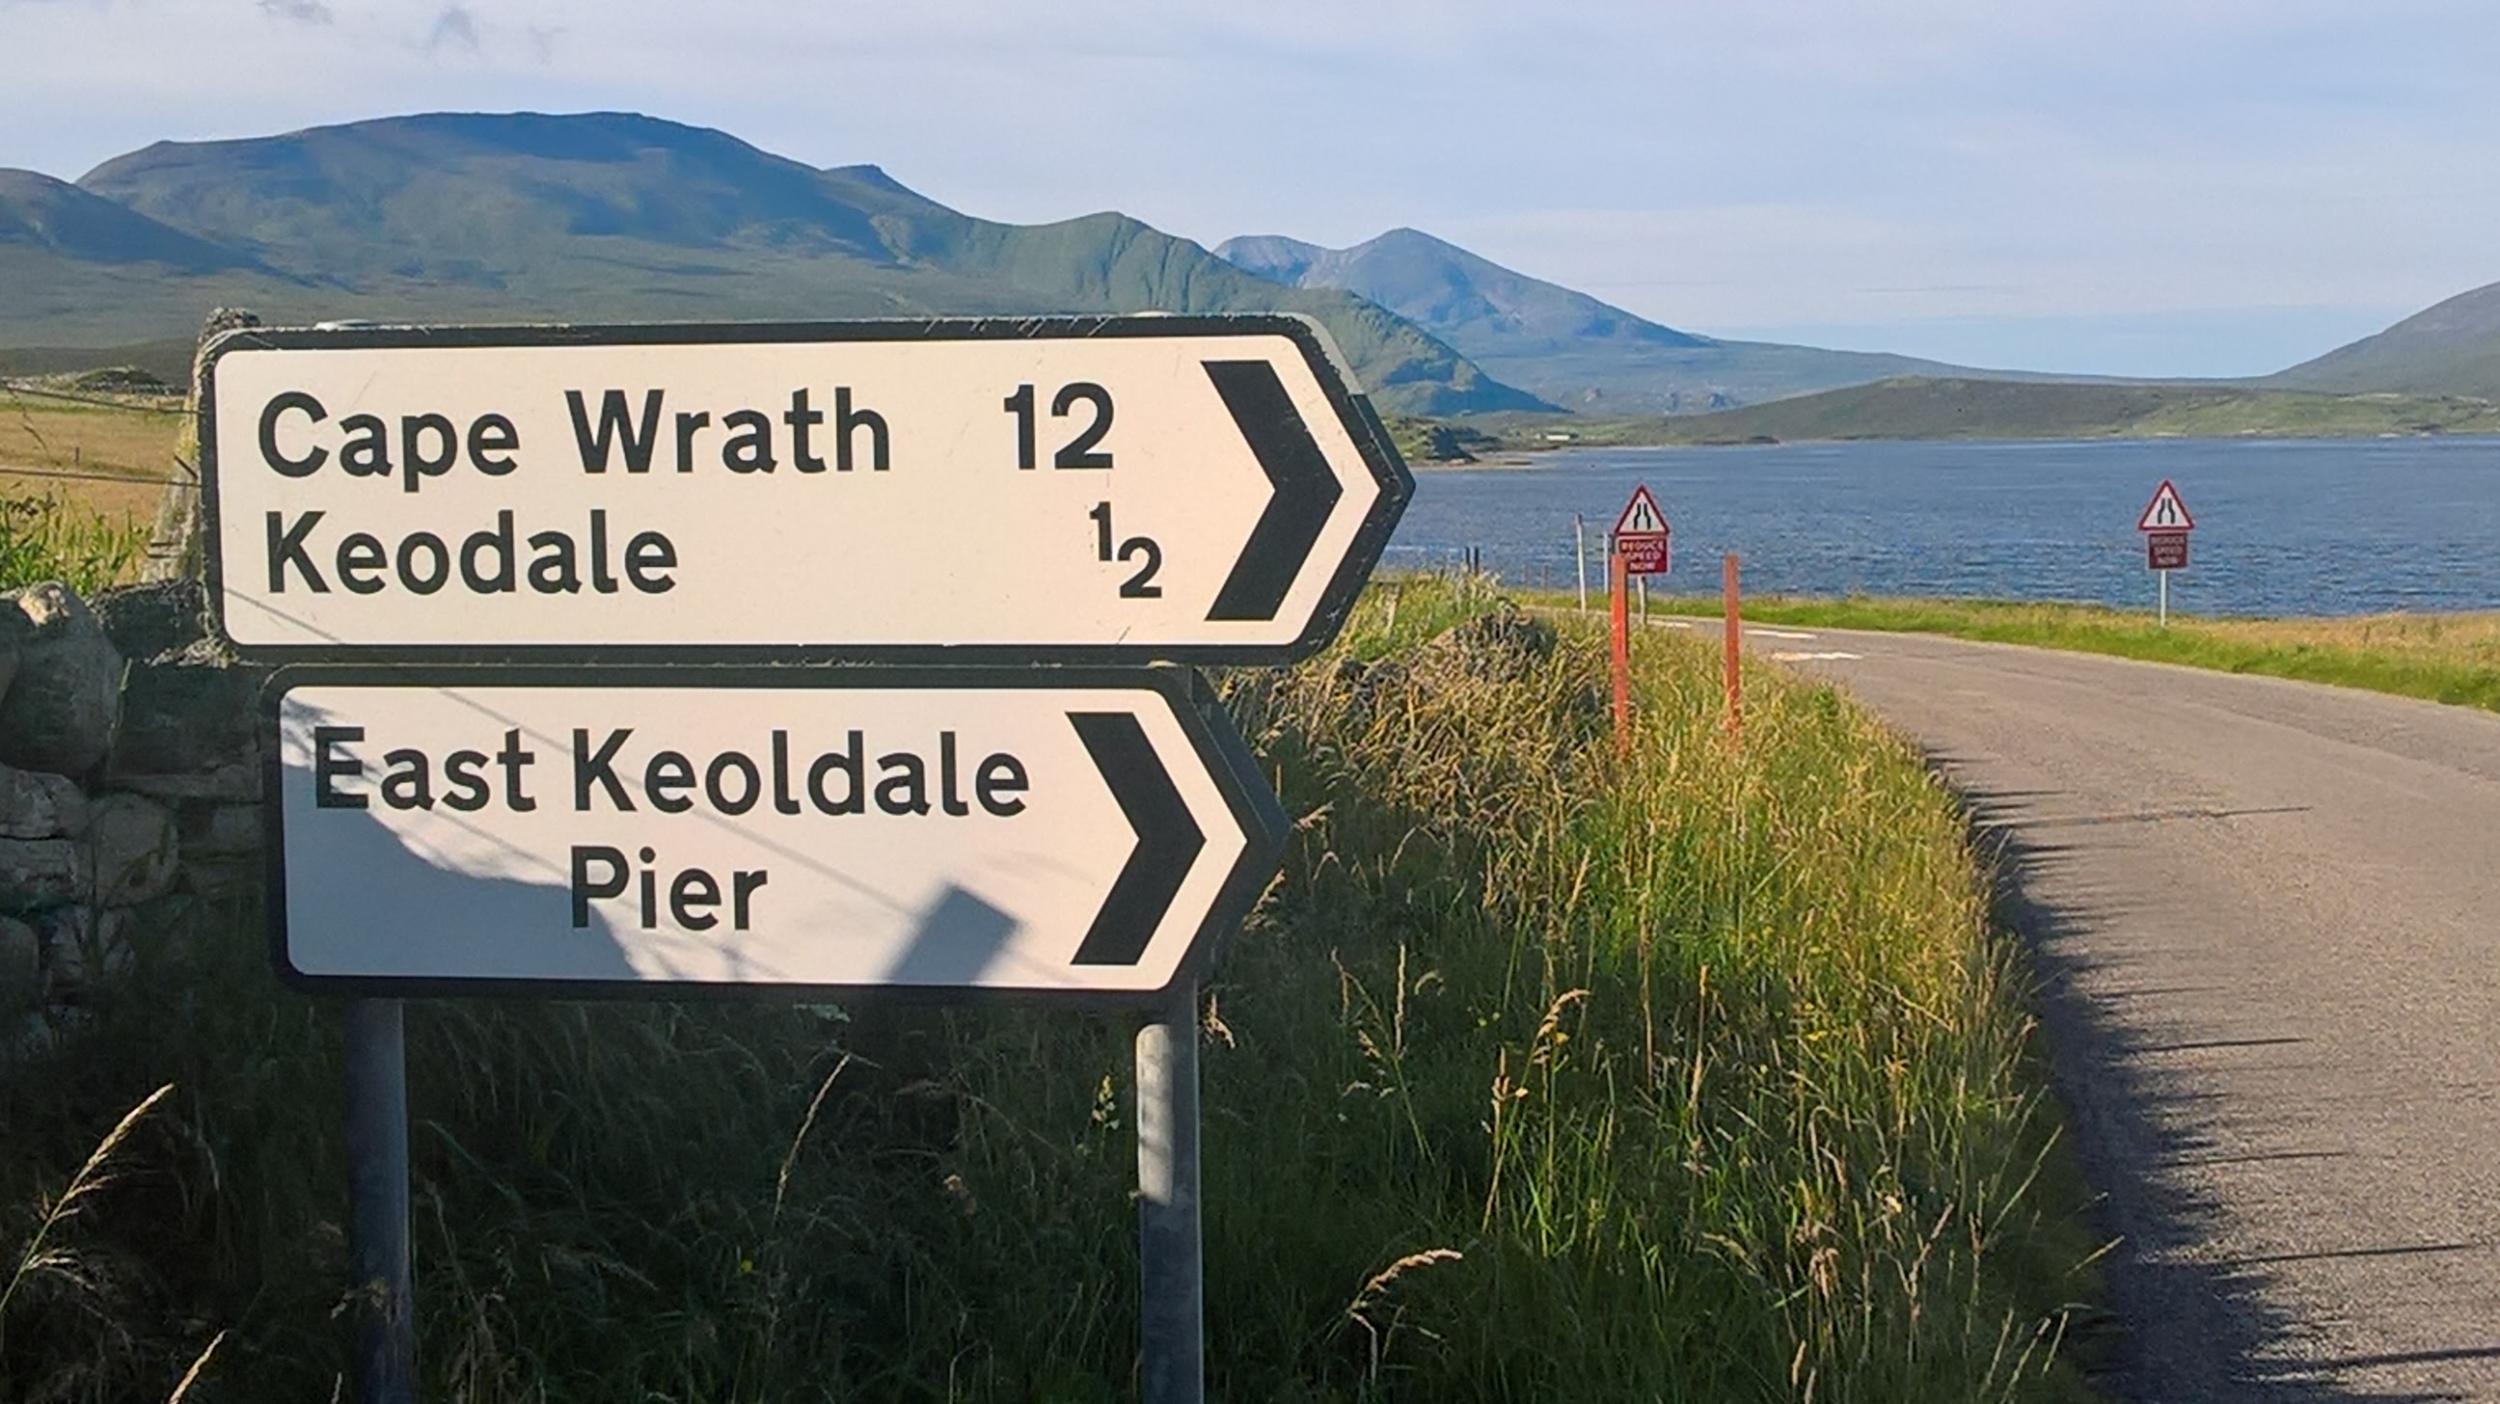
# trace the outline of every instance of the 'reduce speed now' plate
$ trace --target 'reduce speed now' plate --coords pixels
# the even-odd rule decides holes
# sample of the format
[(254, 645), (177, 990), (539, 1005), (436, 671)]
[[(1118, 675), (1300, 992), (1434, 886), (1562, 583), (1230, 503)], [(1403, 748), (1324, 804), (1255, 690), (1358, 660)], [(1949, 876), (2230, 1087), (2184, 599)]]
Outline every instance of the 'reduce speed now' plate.
[(244, 655), (273, 660), (811, 658), (892, 661), (1289, 661), (1325, 645), (1368, 574), (1412, 490), (1411, 478), (1315, 323), (1266, 315), (612, 327), (242, 329), (214, 342), (205, 361), (202, 437), (213, 609), (222, 631)]
[(272, 942), (280, 975), (307, 989), (344, 993), (640, 994), (868, 989), (1062, 995), (1089, 1001), (1147, 998), (1193, 976), (1274, 873), (1285, 821), (1230, 721), (1198, 709), (1176, 670), (429, 668), (281, 669), (268, 690)]

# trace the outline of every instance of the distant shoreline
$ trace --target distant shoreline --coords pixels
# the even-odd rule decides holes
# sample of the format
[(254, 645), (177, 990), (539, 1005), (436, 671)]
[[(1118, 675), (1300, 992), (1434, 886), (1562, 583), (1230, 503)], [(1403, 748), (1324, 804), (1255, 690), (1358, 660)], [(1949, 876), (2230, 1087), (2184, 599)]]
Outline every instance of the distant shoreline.
[(1479, 450), (1535, 452), (1578, 447), (1754, 447), (1811, 442), (1859, 442), (2346, 439), (2473, 437), (2500, 434), (2500, 401), (2468, 395), (2372, 393), (2342, 394), (2259, 387), (2192, 384), (2049, 383), (1958, 378), (1905, 377), (1761, 402), (1702, 415), (1570, 420), (1510, 415), (1477, 417), (1466, 426), (1490, 441)]
[(1534, 468), (1540, 460), (1577, 451), (1636, 449), (1703, 451), (1867, 444), (1984, 444), (2076, 446), (2161, 443), (2345, 443), (2454, 441), (2482, 443), (2500, 441), (2500, 427), (2475, 431), (2408, 433), (2257, 431), (2223, 434), (2156, 433), (2051, 434), (1853, 435), (1746, 440), (1598, 439), (1568, 443), (1522, 444), (1501, 450), (1501, 460), (1409, 462), (1414, 471), (1456, 471), (1487, 467)]

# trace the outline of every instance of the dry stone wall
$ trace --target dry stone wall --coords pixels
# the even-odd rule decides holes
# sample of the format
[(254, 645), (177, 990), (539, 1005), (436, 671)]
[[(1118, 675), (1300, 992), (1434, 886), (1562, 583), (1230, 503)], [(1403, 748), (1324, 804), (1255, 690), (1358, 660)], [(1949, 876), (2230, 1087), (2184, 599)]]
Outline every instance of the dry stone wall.
[(260, 898), (263, 779), (255, 708), (265, 671), (237, 664), (209, 635), (199, 582), (178, 578), (107, 591), (90, 603), (56, 582), (0, 594), (0, 998), (7, 1001), (0, 1037), (48, 1042), (76, 1020), (96, 985), (138, 960), (178, 952), (204, 929), (231, 929)]

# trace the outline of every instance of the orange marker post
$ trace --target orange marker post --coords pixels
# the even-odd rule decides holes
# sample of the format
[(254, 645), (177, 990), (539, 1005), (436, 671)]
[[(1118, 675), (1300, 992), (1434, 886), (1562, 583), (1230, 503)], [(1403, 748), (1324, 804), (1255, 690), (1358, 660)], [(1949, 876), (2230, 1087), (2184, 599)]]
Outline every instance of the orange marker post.
[(1740, 660), (1741, 644), (1739, 558), (1732, 552), (1725, 555), (1723, 563), (1725, 722), (1727, 733), (1731, 741), (1738, 739), (1741, 728), (1741, 683)]
[(1609, 550), (1610, 567), (1611, 652), (1613, 691), (1613, 715), (1619, 756), (1628, 757), (1631, 748), (1629, 655), (1628, 576), (1626, 556), (1619, 550)]

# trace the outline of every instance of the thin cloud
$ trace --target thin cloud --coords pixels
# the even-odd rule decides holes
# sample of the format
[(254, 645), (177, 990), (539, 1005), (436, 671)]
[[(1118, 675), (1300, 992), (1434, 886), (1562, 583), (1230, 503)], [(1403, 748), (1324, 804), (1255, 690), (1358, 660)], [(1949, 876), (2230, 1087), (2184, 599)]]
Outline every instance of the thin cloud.
[(424, 46), (429, 53), (438, 53), (448, 47), (472, 54), (480, 53), (482, 46), (481, 32), (474, 14), (464, 6), (455, 4), (445, 7), (434, 20)]
[(326, 26), (334, 23), (335, 17), (328, 5), (319, 0), (258, 0), (259, 9), (270, 18), (307, 25)]

